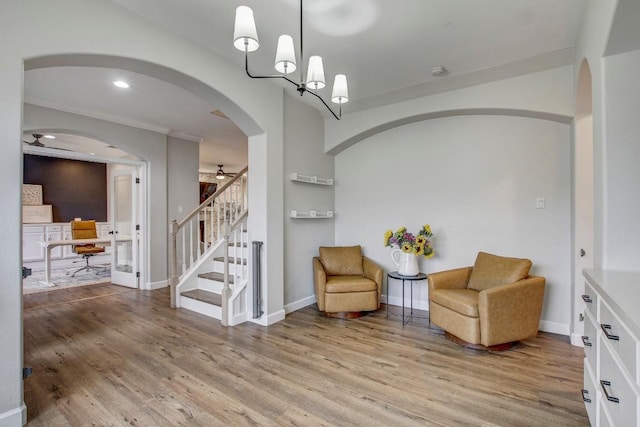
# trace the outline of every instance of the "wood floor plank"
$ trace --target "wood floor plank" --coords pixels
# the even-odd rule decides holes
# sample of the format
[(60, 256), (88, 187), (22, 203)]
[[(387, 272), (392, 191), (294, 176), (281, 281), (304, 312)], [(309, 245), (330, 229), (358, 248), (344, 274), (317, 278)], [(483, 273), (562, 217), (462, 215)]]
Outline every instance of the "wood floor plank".
[(63, 295), (25, 299), (24, 326), (25, 365), (34, 367), (34, 375), (24, 382), (29, 426), (74, 425), (202, 426), (255, 425), (337, 426), (350, 425), (437, 426), (582, 426), (589, 425), (581, 396), (583, 351), (568, 344), (566, 338), (542, 333), (501, 354), (469, 350), (448, 341), (440, 330), (423, 319), (413, 319), (404, 327), (394, 306), (388, 319), (382, 310), (359, 319), (347, 320), (325, 318), (312, 306), (288, 315), (284, 321), (266, 328), (250, 323), (226, 329), (217, 321), (189, 311), (170, 309), (168, 290), (142, 291), (97, 287)]

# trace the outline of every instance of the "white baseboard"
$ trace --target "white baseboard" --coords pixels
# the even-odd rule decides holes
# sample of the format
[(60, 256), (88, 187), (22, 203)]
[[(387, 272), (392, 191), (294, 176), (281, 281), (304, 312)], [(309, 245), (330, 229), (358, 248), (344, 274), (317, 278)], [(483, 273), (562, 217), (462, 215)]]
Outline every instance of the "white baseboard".
[(584, 347), (584, 344), (582, 340), (582, 335), (580, 334), (573, 333), (570, 335), (570, 339), (571, 345), (580, 347)]
[(568, 336), (570, 335), (570, 328), (568, 324), (561, 323), (542, 320), (540, 322), (539, 329), (540, 331), (558, 334)]
[(0, 414), (0, 427), (21, 427), (26, 424), (27, 418), (27, 409), (25, 404), (23, 404), (19, 407), (5, 412)]
[(232, 318), (229, 326), (233, 326), (238, 325), (247, 321), (248, 319), (248, 314), (249, 313), (245, 312), (244, 313), (233, 316)]
[(148, 290), (154, 290), (163, 288), (168, 286), (168, 280), (161, 280), (163, 281), (153, 282), (147, 282), (143, 288), (141, 289)]
[(255, 319), (252, 318), (248, 320), (254, 323), (264, 326), (268, 326), (276, 323), (280, 321), (285, 319), (285, 314), (286, 314), (284, 309), (283, 309), (269, 315), (263, 315), (259, 318)]
[(286, 314), (299, 310), (308, 306), (317, 303), (315, 295), (312, 295), (285, 305), (284, 308)]

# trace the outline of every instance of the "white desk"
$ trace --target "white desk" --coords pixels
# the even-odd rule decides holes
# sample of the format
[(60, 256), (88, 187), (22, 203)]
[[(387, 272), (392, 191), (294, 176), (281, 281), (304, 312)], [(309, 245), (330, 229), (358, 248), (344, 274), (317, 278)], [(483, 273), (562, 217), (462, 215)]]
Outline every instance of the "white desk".
[(50, 281), (51, 265), (51, 251), (54, 247), (68, 245), (84, 245), (88, 244), (107, 245), (111, 244), (111, 238), (96, 238), (94, 239), (81, 239), (59, 240), (39, 241), (38, 244), (45, 248), (45, 280), (40, 282), (43, 284), (50, 287), (56, 286)]

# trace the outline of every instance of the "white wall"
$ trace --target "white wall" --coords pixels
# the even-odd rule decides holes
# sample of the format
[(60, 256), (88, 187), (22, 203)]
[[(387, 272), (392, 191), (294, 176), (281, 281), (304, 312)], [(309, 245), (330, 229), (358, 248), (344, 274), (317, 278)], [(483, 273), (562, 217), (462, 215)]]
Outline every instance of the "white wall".
[[(606, 205), (605, 194), (606, 168), (605, 163), (606, 155), (604, 122), (605, 118), (604, 89), (604, 76), (602, 55), (605, 50), (611, 29), (611, 25), (618, 1), (614, 0), (589, 0), (588, 5), (577, 42), (576, 51), (576, 60), (574, 67), (575, 85), (579, 83), (579, 75), (582, 63), (586, 59), (589, 65), (592, 79), (593, 139), (594, 209), (593, 213), (594, 229), (594, 244), (593, 265), (597, 268), (606, 267), (605, 253), (606, 233), (605, 227)], [(584, 305), (576, 307), (578, 312), (582, 311)]]
[(637, 116), (640, 111), (640, 50), (608, 57), (604, 59), (606, 124), (605, 145), (606, 194), (605, 198), (606, 212), (605, 225), (606, 229), (605, 244), (605, 267), (611, 269), (640, 271), (640, 247), (633, 236), (640, 236), (640, 121)]
[[(297, 172), (304, 175), (333, 178), (334, 172), (334, 157), (324, 153), (323, 138), (323, 122), (321, 116), (317, 110), (286, 95), (284, 101), (285, 126), (284, 131), (284, 209), (286, 214), (291, 210), (314, 210), (319, 211), (334, 210), (334, 187), (293, 182), (289, 179), (291, 172)], [(284, 296), (285, 308), (287, 312), (295, 310), (315, 302), (312, 269), (312, 257), (318, 256), (318, 246), (334, 246), (334, 219), (292, 219), (285, 215), (284, 222), (285, 263), (284, 270)]]
[[(470, 116), (436, 119), (399, 127), (370, 137), (336, 156), (336, 219), (335, 232), (337, 245), (363, 244), (365, 254), (382, 264), (386, 271), (397, 269), (390, 259), (391, 249), (382, 245), (384, 231), (404, 226), (416, 233), (421, 225), (430, 223), (435, 234), (435, 258), (420, 261), (421, 271), (426, 273), (473, 264), (478, 251), (486, 251), (500, 255), (530, 258), (533, 263), (532, 274), (546, 276), (547, 284), (542, 320), (544, 330), (568, 334), (571, 297), (570, 268), (570, 126), (552, 121), (507, 116)], [(414, 291), (414, 306), (427, 307), (426, 283)], [(401, 289), (392, 282), (390, 303), (400, 303)], [(536, 209), (537, 197), (545, 197), (547, 209)]]
[[(167, 137), (167, 218), (169, 222), (173, 220), (180, 221), (200, 205), (199, 194), (199, 143), (171, 137)], [(171, 266), (171, 238), (168, 232), (169, 228), (168, 223), (165, 228), (168, 249), (166, 260), (167, 265)], [(181, 265), (182, 260), (178, 259), (178, 265)], [(194, 236), (194, 243), (198, 238)]]
[(336, 154), (362, 138), (398, 125), (421, 120), (430, 115), (450, 116), (456, 113), (477, 110), (489, 113), (494, 110), (506, 110), (503, 114), (528, 115), (532, 117), (551, 117), (569, 122), (573, 116), (574, 106), (572, 67), (566, 66), (462, 89), (410, 100), (344, 116), (341, 121), (329, 120), (325, 121), (325, 151)]
[[(0, 211), (0, 235), (4, 243), (0, 246), (0, 272), (2, 279), (0, 290), (0, 427), (21, 426), (26, 419), (26, 409), (23, 402), (22, 357), (22, 298), (21, 259), (22, 253), (21, 216), (22, 153), (21, 140), (22, 132), (19, 125), (22, 121), (21, 92), (22, 67), (20, 63), (10, 61), (5, 55), (0, 54), (0, 82), (8, 82), (12, 84), (0, 85), (0, 145), (2, 152), (0, 159), (0, 193), (2, 200), (2, 207)], [(1, 102), (7, 99), (15, 102)]]
[(173, 137), (167, 137), (167, 144), (167, 217), (169, 221), (182, 219), (200, 204), (199, 195), (199, 143), (185, 140)]

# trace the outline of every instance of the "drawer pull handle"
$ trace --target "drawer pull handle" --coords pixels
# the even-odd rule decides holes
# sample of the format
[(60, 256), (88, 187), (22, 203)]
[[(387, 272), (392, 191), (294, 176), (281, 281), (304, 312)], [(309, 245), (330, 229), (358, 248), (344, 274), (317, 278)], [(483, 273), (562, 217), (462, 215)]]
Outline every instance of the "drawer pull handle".
[(584, 295), (583, 293), (582, 298), (585, 303), (591, 303), (593, 302), (590, 296), (585, 294)]
[(581, 389), (582, 397), (584, 402), (589, 403), (591, 403), (591, 399), (585, 396), (586, 395), (588, 395), (588, 390), (584, 389)]
[(607, 400), (615, 403), (619, 403), (619, 398), (615, 397), (609, 395), (606, 388), (608, 385), (610, 388), (611, 384), (610, 381), (600, 380), (601, 387)]
[(614, 340), (619, 341), (619, 336), (617, 335), (610, 334), (609, 332), (611, 329), (611, 325), (607, 324), (601, 324), (601, 328), (603, 331), (608, 340)]
[(589, 337), (587, 336), (582, 336), (582, 341), (585, 347), (592, 347), (592, 343), (590, 342), (589, 341)]

